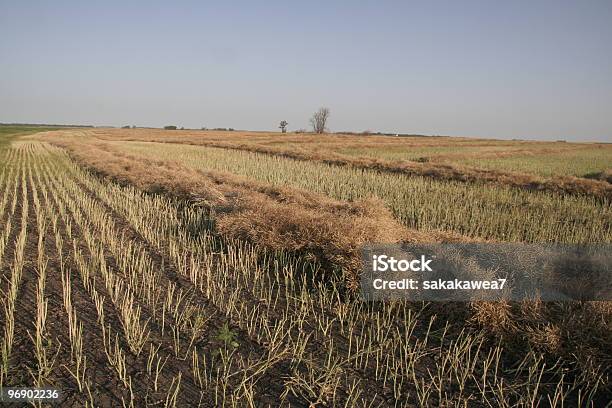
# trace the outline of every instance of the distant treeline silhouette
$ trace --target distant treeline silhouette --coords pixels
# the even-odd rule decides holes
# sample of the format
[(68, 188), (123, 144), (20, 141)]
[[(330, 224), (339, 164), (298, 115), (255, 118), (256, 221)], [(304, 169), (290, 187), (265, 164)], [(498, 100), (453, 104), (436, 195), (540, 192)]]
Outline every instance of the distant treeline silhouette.
[(89, 125), (85, 125), (63, 124), (50, 124), (30, 123), (0, 123), (0, 126), (21, 126), (42, 127), (73, 127), (88, 128), (92, 128), (95, 126)]

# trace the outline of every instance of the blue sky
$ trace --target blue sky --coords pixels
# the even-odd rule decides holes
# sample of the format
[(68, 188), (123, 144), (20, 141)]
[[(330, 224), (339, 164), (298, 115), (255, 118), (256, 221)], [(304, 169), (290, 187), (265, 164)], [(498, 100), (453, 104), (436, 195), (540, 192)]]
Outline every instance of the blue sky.
[(612, 1), (412, 2), (371, 1), (247, 2), (61, 2), (0, 1), (0, 122), (30, 122), (157, 126), (172, 124), (188, 127), (233, 127), (238, 129), (275, 130), (282, 119), (288, 120), (290, 130), (307, 127), (309, 115), (321, 105), (331, 108), (330, 130), (365, 130), (503, 138), (520, 138), (612, 141)]

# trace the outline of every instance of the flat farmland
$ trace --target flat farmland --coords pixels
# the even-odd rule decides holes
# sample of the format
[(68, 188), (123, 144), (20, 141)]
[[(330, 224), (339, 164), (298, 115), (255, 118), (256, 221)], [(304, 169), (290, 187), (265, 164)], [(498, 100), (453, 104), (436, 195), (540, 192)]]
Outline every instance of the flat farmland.
[(317, 153), (333, 153), (355, 157), (366, 157), (385, 160), (427, 161), (479, 168), (531, 174), (548, 177), (557, 176), (569, 176), (595, 178), (602, 177), (611, 167), (612, 143), (574, 143), (562, 141), (550, 142), (518, 140), (502, 140), (448, 137), (361, 135), (349, 135), (337, 134), (321, 136), (310, 134), (286, 134), (281, 137), (276, 133), (249, 132), (179, 131), (169, 136), (167, 132), (155, 130), (149, 131), (133, 130), (126, 133), (116, 131), (106, 135), (104, 131), (95, 133), (102, 137), (139, 140), (160, 141), (176, 140), (198, 144), (221, 142), (235, 145), (309, 151)]
[(593, 178), (602, 177), (610, 167), (610, 157), (612, 146), (603, 144), (593, 144), (585, 146), (574, 146), (566, 147), (559, 143), (534, 143), (526, 146), (500, 145), (484, 146), (453, 146), (416, 148), (399, 148), (395, 150), (357, 149), (338, 149), (339, 153), (351, 155), (363, 155), (394, 160), (422, 160), (461, 165), (479, 168), (512, 172), (525, 172), (541, 176), (550, 177), (558, 175)]
[[(174, 160), (197, 170), (229, 172), (274, 185), (294, 187), (327, 195), (336, 199), (352, 201), (374, 196), (383, 200), (400, 222), (408, 227), (420, 230), (448, 230), (475, 238), (525, 242), (553, 242), (559, 240), (570, 243), (577, 243), (611, 241), (610, 228), (612, 213), (608, 205), (590, 197), (570, 197), (553, 193), (524, 191), (505, 186), (483, 186), (423, 177), (382, 173), (375, 170), (357, 169), (306, 161), (297, 161), (287, 158), (246, 151), (234, 151), (218, 148), (166, 143), (132, 142), (112, 142), (111, 146), (125, 153), (154, 160)], [(449, 210), (448, 196), (458, 198)], [(532, 222), (531, 228), (522, 228), (523, 224)]]
[(372, 303), (359, 300), (360, 247), (369, 242), (523, 242), (612, 243), (611, 187), (604, 174), (612, 167), (612, 151), (607, 144), (550, 143), (442, 138), (281, 134), (250, 132), (166, 131), (150, 129), (67, 129), (28, 134), (11, 133), (0, 146), (0, 192), (1, 354), (0, 379), (2, 386), (55, 386), (62, 389), (63, 403), (68, 406), (365, 406), (600, 406), (611, 399), (610, 302), (507, 302), (437, 303), (400, 301)]

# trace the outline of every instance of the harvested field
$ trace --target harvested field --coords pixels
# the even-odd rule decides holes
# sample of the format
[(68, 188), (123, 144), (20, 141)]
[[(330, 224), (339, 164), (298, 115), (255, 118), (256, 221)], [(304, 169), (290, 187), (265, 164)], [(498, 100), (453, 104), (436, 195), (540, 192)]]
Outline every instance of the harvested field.
[(509, 171), (522, 171), (540, 175), (546, 177), (552, 177), (559, 174), (566, 174), (572, 176), (587, 178), (597, 178), (597, 175), (611, 169), (612, 165), (611, 155), (612, 149), (609, 145), (598, 144), (588, 147), (572, 150), (546, 152), (542, 154), (530, 152), (507, 156), (471, 157), (459, 158), (453, 162), (482, 168)]
[[(612, 144), (577, 144), (541, 142), (512, 142), (431, 137), (399, 138), (375, 136), (305, 135), (278, 136), (274, 134), (256, 133), (173, 131), (103, 130), (85, 133), (97, 138), (111, 140), (151, 141), (170, 143), (179, 143), (248, 151), (307, 161), (313, 161), (336, 165), (445, 180), (475, 183), (486, 183), (523, 189), (531, 191), (537, 190), (612, 199), (612, 186), (600, 175), (612, 167)], [(400, 159), (392, 153), (402, 149), (411, 151), (423, 148), (446, 152), (452, 149), (464, 152), (450, 161), (444, 155), (422, 156)], [(499, 167), (495, 167), (495, 160), (489, 160), (492, 152), (478, 153), (482, 149), (503, 150), (503, 153), (492, 153), (508, 160), (501, 160)], [(538, 163), (548, 155), (552, 155), (548, 165), (540, 167)], [(356, 155), (342, 153), (350, 152), (365, 153)], [(467, 162), (476, 166), (465, 166)], [(479, 165), (481, 158), (485, 164)], [(519, 153), (514, 156), (513, 150)]]
[[(607, 198), (602, 201), (589, 197), (580, 197), (544, 192), (529, 192), (504, 186), (493, 186), (432, 179), (427, 177), (413, 177), (402, 174), (389, 174), (371, 170), (340, 167), (323, 163), (290, 159), (258, 153), (169, 143), (105, 142), (91, 138), (88, 147), (113, 151), (112, 155), (126, 154), (151, 160), (159, 160), (190, 167), (201, 172), (216, 172), (233, 173), (280, 187), (293, 187), (327, 195), (335, 199), (352, 201), (374, 197), (383, 200), (398, 221), (408, 228), (423, 231), (449, 231), (472, 238), (502, 241), (583, 243), (588, 242), (612, 242), (612, 211)], [(104, 153), (89, 152), (82, 146), (76, 146), (69, 136), (56, 135), (55, 140), (72, 149), (86, 164), (92, 165), (91, 161)], [(451, 210), (447, 201), (448, 197), (456, 197)], [(99, 163), (93, 167), (104, 170), (104, 163)]]
[[(0, 147), (0, 271), (2, 275), (1, 352), (0, 381), (3, 386), (50, 385), (63, 389), (63, 403), (68, 406), (359, 406), (599, 406), (610, 400), (610, 306), (608, 302), (435, 304), (403, 302), (365, 303), (355, 294), (360, 246), (367, 242), (438, 242), (482, 240), (543, 242), (612, 242), (610, 205), (605, 195), (567, 194), (560, 191), (530, 191), (512, 186), (462, 182), (322, 163), (236, 149), (163, 143), (128, 142), (123, 139), (167, 139), (163, 132), (135, 131), (125, 132), (70, 130), (18, 137)], [(225, 143), (226, 135), (211, 134), (212, 143)], [(178, 143), (193, 143), (189, 135)]]

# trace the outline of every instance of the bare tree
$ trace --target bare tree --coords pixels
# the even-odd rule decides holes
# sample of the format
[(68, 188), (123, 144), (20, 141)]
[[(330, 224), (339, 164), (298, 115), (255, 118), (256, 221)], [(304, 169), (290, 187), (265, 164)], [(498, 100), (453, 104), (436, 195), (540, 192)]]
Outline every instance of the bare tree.
[(282, 133), (286, 133), (287, 128), (288, 124), (289, 123), (285, 120), (281, 120), (279, 128), (281, 129)]
[(330, 115), (330, 109), (322, 106), (319, 110), (314, 113), (310, 120), (310, 122), (315, 133), (321, 134), (325, 132), (328, 119)]

